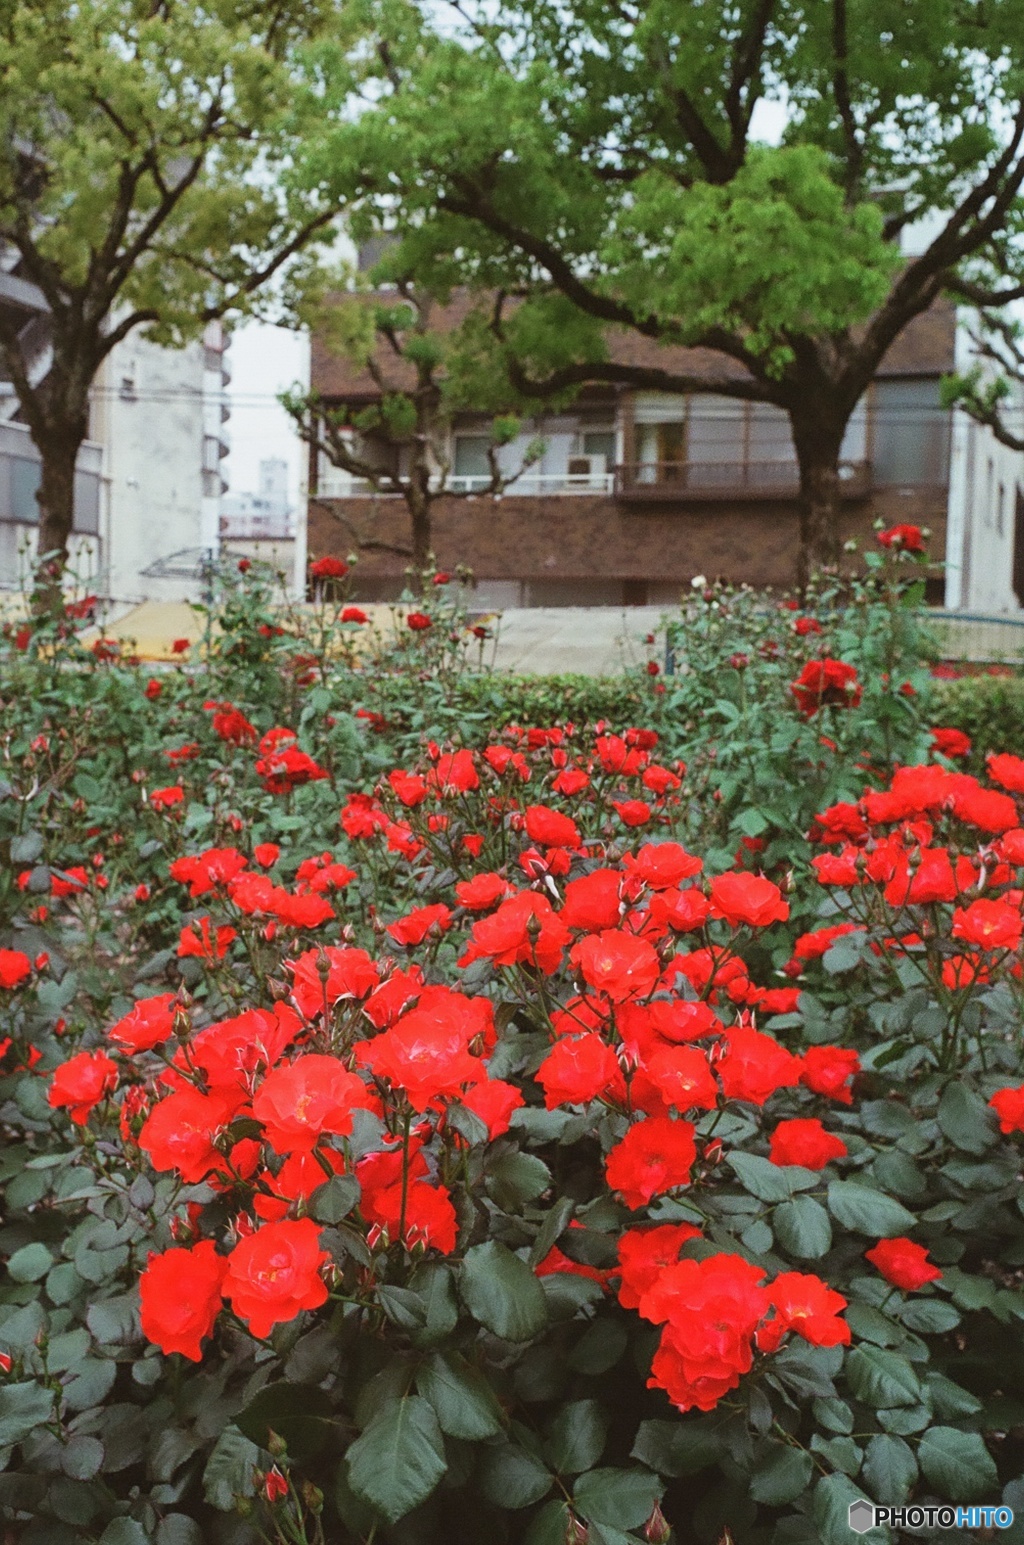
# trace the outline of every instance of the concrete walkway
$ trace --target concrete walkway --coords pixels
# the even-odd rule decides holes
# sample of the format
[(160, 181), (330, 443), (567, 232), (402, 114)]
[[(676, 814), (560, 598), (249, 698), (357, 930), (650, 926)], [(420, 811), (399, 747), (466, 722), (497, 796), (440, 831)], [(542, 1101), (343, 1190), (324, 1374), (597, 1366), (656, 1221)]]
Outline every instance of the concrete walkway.
[[(664, 663), (665, 641), (659, 625), (665, 608), (648, 607), (518, 608), (492, 614), (475, 614), (495, 632), (497, 644), (485, 646), (484, 660), (498, 669), (537, 675), (575, 673), (593, 676), (618, 673), (628, 666), (642, 666), (651, 658)], [(148, 663), (181, 661), (183, 657), (172, 650), (175, 639), (187, 640), (190, 647), (202, 642), (204, 620), (184, 602), (147, 602), (110, 609), (101, 628), (88, 629), (82, 639), (89, 646), (100, 636), (116, 639)], [(370, 648), (373, 632), (386, 639), (397, 622), (394, 609), (382, 603), (363, 607), (371, 621), (364, 643)], [(646, 638), (653, 634), (657, 642), (648, 646)]]
[[(628, 666), (642, 665), (652, 657), (662, 664), (664, 657), (664, 636), (658, 626), (666, 608), (649, 606), (624, 608), (518, 608), (504, 611), (495, 625), (497, 630), (496, 667), (503, 670), (539, 675), (569, 672), (593, 676), (617, 673)], [(644, 641), (649, 634), (656, 635), (656, 643), (649, 646)]]

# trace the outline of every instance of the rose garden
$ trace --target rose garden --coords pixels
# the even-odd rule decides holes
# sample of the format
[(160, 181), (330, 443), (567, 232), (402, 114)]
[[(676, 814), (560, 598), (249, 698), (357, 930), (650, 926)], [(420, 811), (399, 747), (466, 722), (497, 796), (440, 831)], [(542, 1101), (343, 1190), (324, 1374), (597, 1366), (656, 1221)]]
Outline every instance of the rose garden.
[[(984, 713), (1001, 678), (945, 681), (918, 618), (920, 539), (910, 526), (882, 536), (865, 580), (790, 602), (712, 586), (685, 597), (673, 675), (655, 662), (618, 681), (527, 681), (490, 674), (445, 574), (431, 574), (387, 641), (367, 642), (365, 614), (342, 597), (293, 615), (276, 606), (270, 574), (225, 572), (208, 646), (156, 675), (101, 639), (86, 647), (73, 618), (7, 627), (3, 644), (2, 1108), (5, 1284), (0, 1292), (0, 1498), (7, 1540), (39, 1545), (331, 1545), (483, 1541), (805, 1545), (850, 1541), (849, 1504), (1024, 1507), (1022, 1276), (1024, 742), (1011, 712)], [(931, 1534), (952, 1543), (980, 1537), (957, 1523)]]

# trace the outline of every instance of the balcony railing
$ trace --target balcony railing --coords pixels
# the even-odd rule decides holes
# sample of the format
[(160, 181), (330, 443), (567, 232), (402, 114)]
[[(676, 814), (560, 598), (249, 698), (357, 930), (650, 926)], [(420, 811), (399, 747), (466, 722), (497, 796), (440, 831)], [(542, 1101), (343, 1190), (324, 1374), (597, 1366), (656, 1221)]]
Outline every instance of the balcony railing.
[[(795, 461), (734, 461), (727, 462), (670, 462), (625, 464), (614, 470), (614, 487), (617, 498), (630, 502), (665, 502), (792, 498), (799, 493), (799, 473)], [(864, 498), (870, 490), (870, 467), (868, 462), (843, 460), (839, 467), (841, 497), (848, 499)]]
[[(502, 497), (582, 495), (612, 495), (615, 487), (614, 472), (575, 474), (537, 474), (528, 472), (519, 477), (503, 491)], [(369, 497), (376, 492), (369, 481), (338, 473), (333, 476), (320, 474), (316, 497), (324, 499)], [(447, 490), (457, 494), (484, 493), (490, 484), (490, 476), (454, 474), (447, 479)], [(378, 495), (382, 497), (399, 497), (389, 490)]]

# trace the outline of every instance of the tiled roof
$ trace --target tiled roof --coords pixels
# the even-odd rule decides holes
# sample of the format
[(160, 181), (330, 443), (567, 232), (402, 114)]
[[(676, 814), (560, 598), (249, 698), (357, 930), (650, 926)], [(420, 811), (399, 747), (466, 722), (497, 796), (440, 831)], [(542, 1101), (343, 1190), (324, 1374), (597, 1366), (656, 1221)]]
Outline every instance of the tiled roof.
[[(910, 322), (890, 348), (877, 374), (881, 377), (906, 376), (936, 376), (953, 370), (956, 307), (944, 298)], [(744, 377), (743, 366), (712, 350), (662, 346), (634, 331), (613, 328), (608, 337), (611, 358), (620, 363), (718, 379)], [(379, 397), (379, 389), (369, 371), (330, 351), (323, 337), (314, 335), (311, 341), (311, 385), (326, 398), (371, 401)], [(414, 372), (384, 346), (378, 351), (377, 362), (388, 390), (404, 390), (413, 386)], [(467, 293), (457, 293), (449, 304), (436, 310), (436, 326), (443, 334), (452, 331), (463, 322), (474, 304)]]

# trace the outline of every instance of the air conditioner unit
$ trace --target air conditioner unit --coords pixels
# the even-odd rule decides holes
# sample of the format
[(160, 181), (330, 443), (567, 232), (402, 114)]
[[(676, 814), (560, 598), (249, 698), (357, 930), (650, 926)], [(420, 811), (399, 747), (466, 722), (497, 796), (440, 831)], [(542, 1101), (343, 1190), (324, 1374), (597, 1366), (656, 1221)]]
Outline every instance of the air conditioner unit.
[(607, 470), (607, 458), (603, 455), (594, 455), (590, 456), (571, 456), (568, 463), (568, 474), (570, 478), (579, 479), (586, 479), (592, 483), (603, 483)]

